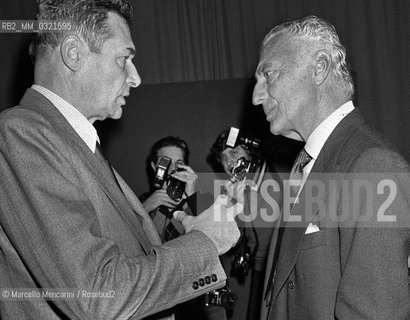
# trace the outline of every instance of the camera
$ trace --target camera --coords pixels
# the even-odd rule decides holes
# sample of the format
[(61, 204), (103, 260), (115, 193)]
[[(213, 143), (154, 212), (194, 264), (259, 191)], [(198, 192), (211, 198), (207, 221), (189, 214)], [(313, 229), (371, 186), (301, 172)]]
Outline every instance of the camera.
[(232, 309), (235, 305), (237, 301), (237, 295), (231, 291), (227, 284), (226, 286), (220, 289), (214, 290), (210, 292), (205, 295), (205, 305), (208, 306), (212, 305), (217, 306), (221, 306), (225, 308), (226, 309)]
[[(255, 139), (245, 136), (240, 133), (240, 130), (234, 127), (231, 127), (226, 141), (226, 146), (232, 148), (239, 146), (241, 146), (246, 149), (252, 160), (248, 160), (243, 157), (240, 158), (235, 165), (231, 170), (232, 176), (232, 182), (239, 180), (244, 180), (245, 178), (256, 179), (258, 178), (258, 174), (255, 173), (260, 170), (263, 165), (260, 155), (260, 145), (261, 143), (259, 139)], [(253, 173), (253, 178), (248, 176)]]
[(169, 197), (174, 200), (180, 200), (184, 192), (186, 183), (171, 176), (174, 172), (177, 172), (182, 171), (184, 170), (179, 168), (175, 171), (170, 173), (168, 177), (168, 183), (166, 191)]
[(247, 175), (249, 173), (254, 171), (256, 164), (255, 162), (246, 160), (246, 159), (242, 157), (243, 158), (238, 159), (236, 165), (232, 168), (232, 172), (231, 170), (233, 176), (236, 180), (240, 180), (244, 179)]
[(176, 201), (182, 198), (185, 188), (185, 182), (184, 182), (172, 177), (173, 172), (181, 171), (184, 169), (178, 169), (169, 173), (169, 167), (171, 163), (171, 158), (164, 156), (162, 156), (157, 166), (156, 173), (154, 179), (153, 186), (158, 189), (162, 188), (163, 184), (167, 182), (166, 192), (170, 198)]
[(247, 137), (241, 134), (239, 129), (234, 127), (231, 127), (226, 141), (226, 146), (229, 147), (234, 148), (239, 145), (240, 145), (247, 149), (249, 153), (253, 156), (257, 156), (258, 158), (260, 151), (260, 143), (261, 143), (259, 139)]
[(236, 250), (232, 264), (232, 274), (236, 275), (238, 277), (243, 277), (247, 276), (252, 266), (252, 263), (251, 250), (244, 239), (243, 241), (240, 241), (236, 247)]

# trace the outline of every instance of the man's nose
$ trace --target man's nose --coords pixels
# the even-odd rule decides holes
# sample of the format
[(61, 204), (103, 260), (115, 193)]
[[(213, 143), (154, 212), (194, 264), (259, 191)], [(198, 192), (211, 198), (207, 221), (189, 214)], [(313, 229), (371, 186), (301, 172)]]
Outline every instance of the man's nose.
[(131, 61), (127, 66), (127, 80), (126, 78), (127, 83), (129, 86), (134, 88), (138, 87), (141, 83), (141, 79), (134, 64)]
[(264, 84), (257, 82), (255, 85), (253, 92), (252, 101), (252, 102), (255, 106), (258, 105), (262, 104), (265, 99), (266, 101), (266, 99), (268, 95)]

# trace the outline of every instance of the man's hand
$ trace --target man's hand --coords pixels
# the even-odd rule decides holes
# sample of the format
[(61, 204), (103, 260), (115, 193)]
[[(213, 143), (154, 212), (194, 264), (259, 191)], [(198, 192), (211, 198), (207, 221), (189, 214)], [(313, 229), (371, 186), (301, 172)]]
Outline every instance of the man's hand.
[(173, 177), (186, 183), (185, 189), (185, 193), (188, 197), (197, 192), (197, 183), (198, 175), (194, 172), (192, 168), (186, 165), (180, 164), (178, 164), (178, 168), (181, 168), (185, 170), (181, 171), (178, 171), (171, 175), (173, 176)]
[(168, 195), (166, 191), (166, 189), (160, 189), (158, 190), (157, 190), (153, 193), (143, 202), (143, 206), (147, 212), (151, 212), (155, 210), (159, 207), (163, 205), (169, 208), (174, 208), (178, 203), (178, 201), (175, 201), (171, 199)]
[(243, 211), (243, 204), (239, 202), (234, 205), (230, 202), (228, 196), (224, 195), (219, 195), (214, 204), (198, 216), (191, 216), (182, 211), (178, 211), (174, 212), (174, 218), (182, 223), (187, 233), (193, 230), (199, 230), (206, 234), (212, 241), (216, 247), (219, 255), (222, 255), (236, 244), (240, 236), (240, 232), (235, 221), (235, 216)]

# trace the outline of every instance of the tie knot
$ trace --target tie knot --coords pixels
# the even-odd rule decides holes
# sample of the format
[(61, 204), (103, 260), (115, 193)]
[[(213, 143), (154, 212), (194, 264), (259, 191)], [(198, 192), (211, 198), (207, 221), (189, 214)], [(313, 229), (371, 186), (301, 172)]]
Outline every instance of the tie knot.
[(95, 152), (96, 157), (101, 161), (106, 161), (106, 159), (104, 155), (103, 151), (100, 144), (97, 141), (96, 145)]
[(304, 168), (307, 164), (309, 162), (312, 160), (312, 157), (308, 154), (304, 148), (303, 148), (298, 155), (296, 159), (295, 164), (296, 165), (301, 166), (299, 167)]
[(305, 149), (302, 149), (298, 155), (297, 157), (290, 173), (290, 178), (288, 179), (295, 181), (302, 181), (303, 175), (303, 169), (310, 160), (312, 160), (312, 157), (307, 153)]

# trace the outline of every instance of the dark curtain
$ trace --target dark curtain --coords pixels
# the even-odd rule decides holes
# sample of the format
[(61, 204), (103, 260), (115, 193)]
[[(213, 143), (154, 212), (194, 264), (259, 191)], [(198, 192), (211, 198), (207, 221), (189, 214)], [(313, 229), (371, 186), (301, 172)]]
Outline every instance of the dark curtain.
[(160, 83), (244, 78), (252, 75), (257, 59), (257, 43), (255, 36), (254, 6), (253, 1), (239, 0), (162, 0), (156, 1), (145, 0), (141, 1), (134, 1), (135, 17), (134, 38), (137, 49), (136, 60), (144, 83)]
[[(313, 14), (323, 17), (333, 23), (347, 49), (349, 61), (355, 77), (357, 89), (356, 101), (368, 121), (383, 133), (410, 159), (410, 142), (407, 122), (410, 122), (410, 63), (407, 55), (410, 50), (410, 1), (406, 0), (130, 0), (135, 10), (133, 32), (137, 53), (135, 60), (144, 85), (226, 79), (252, 78), (258, 59), (259, 44), (271, 27), (283, 21)], [(27, 47), (30, 40), (30, 34), (2, 33), (0, 35), (0, 110), (17, 103), (25, 88), (32, 83), (32, 68), (27, 56)], [(34, 19), (35, 0), (0, 0), (0, 19)]]
[[(347, 50), (348, 58), (356, 83), (356, 94), (355, 101), (370, 124), (386, 135), (410, 161), (410, 129), (410, 62), (408, 57), (410, 50), (410, 0), (130, 0), (134, 8), (134, 25), (132, 29), (136, 50), (135, 62), (142, 79), (142, 86), (132, 91), (124, 111), (124, 117), (119, 121), (103, 121), (100, 133), (110, 160), (137, 194), (147, 191), (148, 185), (145, 170), (145, 159), (153, 142), (167, 135), (178, 135), (187, 140), (191, 150), (191, 165), (198, 172), (212, 172), (212, 167), (206, 160), (213, 141), (222, 130), (233, 126), (246, 127), (270, 137), (269, 149), (282, 159), (293, 150), (285, 150), (293, 144), (283, 139), (284, 153), (277, 150), (279, 137), (274, 137), (268, 133), (268, 126), (261, 108), (250, 106), (254, 72), (258, 59), (259, 45), (265, 35), (275, 24), (313, 14), (322, 17), (334, 24)], [(4, 32), (0, 30), (0, 111), (18, 103), (25, 89), (33, 83), (33, 70), (27, 53), (31, 35), (26, 33)], [(35, 0), (0, 0), (0, 20), (17, 19), (35, 19)], [(247, 301), (239, 301), (232, 319), (244, 320), (246, 316)], [(242, 297), (247, 289), (234, 283), (230, 287)]]

